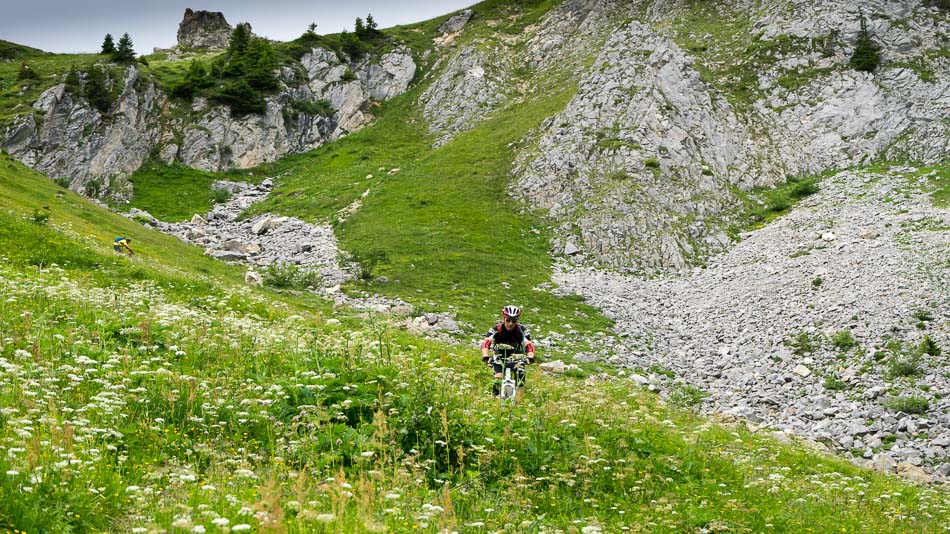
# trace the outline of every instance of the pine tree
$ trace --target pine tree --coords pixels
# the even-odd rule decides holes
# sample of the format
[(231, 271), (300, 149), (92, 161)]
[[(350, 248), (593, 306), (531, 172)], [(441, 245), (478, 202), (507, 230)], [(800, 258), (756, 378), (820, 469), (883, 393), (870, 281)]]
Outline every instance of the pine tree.
[(107, 33), (102, 44), (100, 54), (106, 55), (110, 55), (115, 54), (116, 50), (112, 35)]
[(69, 70), (64, 80), (64, 83), (67, 91), (75, 93), (79, 92), (81, 85), (80, 79), (77, 71), (75, 65), (71, 65)]
[(316, 36), (316, 32), (315, 31), (317, 27), (317, 25), (315, 22), (311, 22), (308, 27), (306, 34), (308, 36)]
[(132, 41), (128, 33), (124, 33), (120, 39), (117, 47), (115, 51), (112, 55), (113, 60), (119, 62), (131, 62), (135, 61), (135, 54)]
[(246, 60), (248, 71), (247, 77), (250, 86), (261, 91), (271, 91), (277, 89), (278, 85), (277, 79), (274, 74), (277, 64), (273, 50), (270, 44), (266, 39), (256, 38), (249, 44)]
[(111, 105), (111, 95), (107, 85), (106, 74), (100, 68), (93, 67), (87, 74), (87, 81), (83, 92), (85, 97), (93, 107), (104, 113), (108, 112)]
[(876, 69), (880, 62), (879, 51), (879, 45), (872, 40), (869, 34), (865, 17), (862, 12), (860, 21), (861, 27), (860, 33), (857, 40), (854, 52), (850, 60), (850, 64), (855, 70), (867, 72), (872, 72)]
[(238, 23), (232, 33), (230, 38), (226, 56), (226, 63), (222, 71), (223, 75), (227, 77), (239, 77), (244, 76), (249, 72), (249, 67), (246, 56), (251, 42), (251, 36), (247, 24), (243, 23)]
[(238, 23), (232, 33), (229, 42), (227, 51), (230, 56), (243, 56), (250, 44), (251, 37), (250, 32), (246, 23)]
[(362, 40), (366, 35), (366, 26), (365, 26), (362, 18), (358, 17), (355, 20), (354, 29), (354, 33), (356, 37)]
[(373, 17), (372, 14), (368, 14), (366, 18), (366, 24), (365, 22), (367, 36), (371, 38), (379, 35), (378, 26)]
[(209, 77), (203, 65), (196, 60), (192, 60), (188, 70), (183, 79), (176, 84), (172, 89), (172, 96), (189, 99), (202, 90), (213, 85), (213, 81)]

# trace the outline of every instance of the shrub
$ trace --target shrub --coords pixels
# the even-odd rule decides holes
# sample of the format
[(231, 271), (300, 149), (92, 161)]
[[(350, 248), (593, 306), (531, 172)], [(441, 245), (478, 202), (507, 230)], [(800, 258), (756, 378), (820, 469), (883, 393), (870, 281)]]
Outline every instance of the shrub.
[(920, 397), (900, 397), (892, 399), (886, 403), (886, 407), (894, 411), (898, 411), (908, 414), (924, 414), (929, 408), (929, 402), (927, 399)]
[(171, 94), (175, 97), (189, 99), (202, 90), (213, 85), (213, 81), (208, 74), (204, 66), (196, 60), (192, 60), (188, 70), (183, 78), (171, 88)]
[(820, 348), (820, 344), (817, 338), (813, 337), (806, 331), (802, 331), (794, 338), (786, 343), (792, 350), (794, 354), (801, 356), (807, 354), (813, 353)]
[(294, 264), (286, 263), (275, 263), (265, 267), (262, 271), (263, 282), (268, 286), (283, 289), (305, 289), (319, 286), (321, 282), (321, 278), (319, 272), (304, 269)]
[(353, 259), (358, 265), (358, 277), (362, 280), (366, 281), (371, 279), (376, 268), (380, 263), (388, 261), (388, 255), (384, 250), (374, 249), (363, 252), (358, 252), (353, 255)]
[(939, 356), (942, 352), (942, 350), (930, 336), (924, 336), (924, 338), (918, 346), (917, 350), (918, 354), (922, 355), (926, 354), (934, 357)]
[(794, 184), (791, 190), (791, 195), (797, 199), (801, 199), (814, 194), (818, 192), (819, 190), (816, 179), (808, 179), (804, 180), (800, 180), (794, 181)]
[(919, 376), (923, 374), (923, 370), (920, 365), (920, 356), (912, 356), (906, 359), (902, 358), (893, 360), (890, 365), (889, 374), (892, 378)]
[(353, 72), (348, 66), (342, 76), (342, 80), (345, 81), (353, 81), (357, 79), (357, 78), (354, 72)]
[(42, 225), (46, 225), (50, 219), (50, 215), (47, 211), (36, 209), (34, 209), (33, 214), (28, 219), (35, 224)]
[(922, 322), (927, 321), (932, 321), (933, 318), (929, 310), (922, 308), (917, 310), (913, 313), (913, 317)]
[(880, 62), (879, 53), (879, 46), (871, 38), (867, 29), (866, 20), (862, 13), (860, 22), (861, 28), (859, 36), (852, 56), (850, 60), (850, 64), (855, 70), (867, 72), (873, 72), (878, 66)]
[(645, 160), (644, 161), (644, 165), (648, 168), (656, 169), (660, 168), (660, 162), (655, 158), (649, 158)]
[(112, 96), (107, 86), (107, 76), (105, 72), (97, 67), (92, 67), (87, 74), (87, 79), (83, 93), (86, 98), (92, 106), (101, 112), (106, 113), (112, 105)]
[(834, 375), (827, 375), (824, 381), (824, 388), (828, 390), (835, 391), (840, 391), (846, 389), (847, 385), (846, 383), (840, 380)]
[(262, 114), (266, 111), (266, 102), (262, 94), (250, 86), (250, 84), (245, 79), (239, 79), (228, 82), (210, 96), (211, 100), (220, 104), (227, 105), (235, 115), (243, 115), (255, 113)]
[(699, 406), (708, 395), (707, 393), (696, 387), (691, 385), (677, 385), (672, 390), (669, 397), (670, 404), (682, 408), (689, 409), (693, 409)]
[(349, 57), (351, 61), (356, 61), (363, 57), (368, 51), (368, 46), (355, 34), (344, 30), (340, 35), (341, 50)]
[(22, 62), (19, 69), (18, 74), (18, 80), (22, 81), (27, 80), (31, 80), (39, 78), (38, 74), (32, 69), (30, 67), (26, 62)]
[(841, 351), (847, 352), (858, 345), (851, 332), (852, 331), (846, 329), (835, 334), (831, 340), (834, 347)]
[(812, 286), (814, 289), (818, 289), (822, 284), (823, 283), (823, 279), (819, 276), (812, 280)]
[(323, 99), (323, 100), (312, 101), (298, 100), (293, 102), (291, 106), (296, 111), (313, 116), (332, 116), (334, 113), (331, 104), (328, 100)]
[(67, 91), (73, 93), (77, 93), (80, 91), (81, 85), (80, 79), (77, 71), (75, 65), (71, 65), (69, 70), (66, 75), (64, 79), (64, 83)]

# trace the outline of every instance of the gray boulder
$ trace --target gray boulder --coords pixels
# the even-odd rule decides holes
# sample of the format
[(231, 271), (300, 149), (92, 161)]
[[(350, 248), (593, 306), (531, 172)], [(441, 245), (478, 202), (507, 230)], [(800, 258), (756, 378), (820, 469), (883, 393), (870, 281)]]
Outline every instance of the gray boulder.
[(461, 31), (470, 20), (474, 13), (471, 9), (467, 9), (459, 14), (453, 16), (444, 22), (438, 29), (438, 31), (444, 34), (451, 33), (455, 33)]

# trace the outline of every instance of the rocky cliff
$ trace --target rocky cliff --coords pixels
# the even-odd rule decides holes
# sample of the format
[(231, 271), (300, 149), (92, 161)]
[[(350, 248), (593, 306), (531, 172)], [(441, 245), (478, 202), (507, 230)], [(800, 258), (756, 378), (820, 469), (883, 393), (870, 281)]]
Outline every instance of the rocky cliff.
[[(19, 115), (4, 133), (2, 146), (18, 159), (89, 197), (128, 200), (132, 194), (128, 178), (153, 152), (168, 164), (178, 162), (195, 168), (214, 171), (251, 167), (290, 154), (310, 150), (359, 128), (371, 120), (370, 102), (389, 99), (406, 91), (417, 70), (409, 50), (401, 49), (359, 62), (344, 62), (329, 50), (314, 48), (302, 56), (299, 68), (283, 67), (280, 73), (281, 90), (268, 98), (265, 114), (236, 116), (225, 107), (209, 105), (204, 99), (196, 99), (188, 109), (180, 110), (181, 103), (168, 98), (165, 92), (133, 66), (124, 71), (124, 78), (115, 77), (110, 83), (123, 85), (121, 92), (107, 111), (100, 112), (59, 84), (46, 90), (33, 105), (33, 112)], [(315, 112), (305, 105), (326, 102), (326, 109)]]
[[(723, 228), (735, 199), (733, 189), (772, 184), (790, 176), (802, 176), (858, 164), (883, 156), (930, 162), (946, 159), (950, 110), (950, 60), (947, 53), (948, 17), (916, 0), (898, 2), (806, 2), (753, 1), (734, 3), (657, 2), (628, 7), (641, 19), (619, 23), (581, 78), (578, 93), (567, 109), (544, 124), (535, 150), (524, 153), (516, 170), (516, 194), (545, 209), (560, 226), (558, 250), (579, 251), (593, 262), (631, 270), (679, 270), (728, 244)], [(863, 13), (868, 15), (873, 36), (881, 44), (882, 66), (873, 74), (854, 71), (848, 65)], [(726, 21), (703, 27), (701, 19)]]
[(179, 47), (214, 49), (222, 50), (226, 48), (231, 34), (232, 28), (221, 12), (197, 11), (187, 8), (185, 12), (177, 33), (177, 41)]

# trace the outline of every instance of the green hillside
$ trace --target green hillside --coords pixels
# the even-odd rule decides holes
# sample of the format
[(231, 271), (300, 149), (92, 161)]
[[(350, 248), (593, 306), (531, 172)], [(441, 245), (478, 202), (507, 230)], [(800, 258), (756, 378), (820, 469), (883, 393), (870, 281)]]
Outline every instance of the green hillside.
[[(241, 287), (239, 270), (208, 261), (199, 251), (94, 206), (4, 156), (0, 160), (0, 407), (0, 532), (280, 531), (285, 532), (528, 531), (639, 532), (939, 532), (950, 520), (950, 494), (941, 487), (920, 487), (769, 439), (742, 427), (721, 426), (664, 405), (619, 376), (547, 376), (532, 368), (525, 402), (502, 410), (486, 393), (490, 379), (472, 347), (427, 342), (390, 328), (383, 318), (354, 317), (316, 301)], [(116, 233), (132, 236), (138, 254), (132, 259), (113, 255), (108, 245)]]

